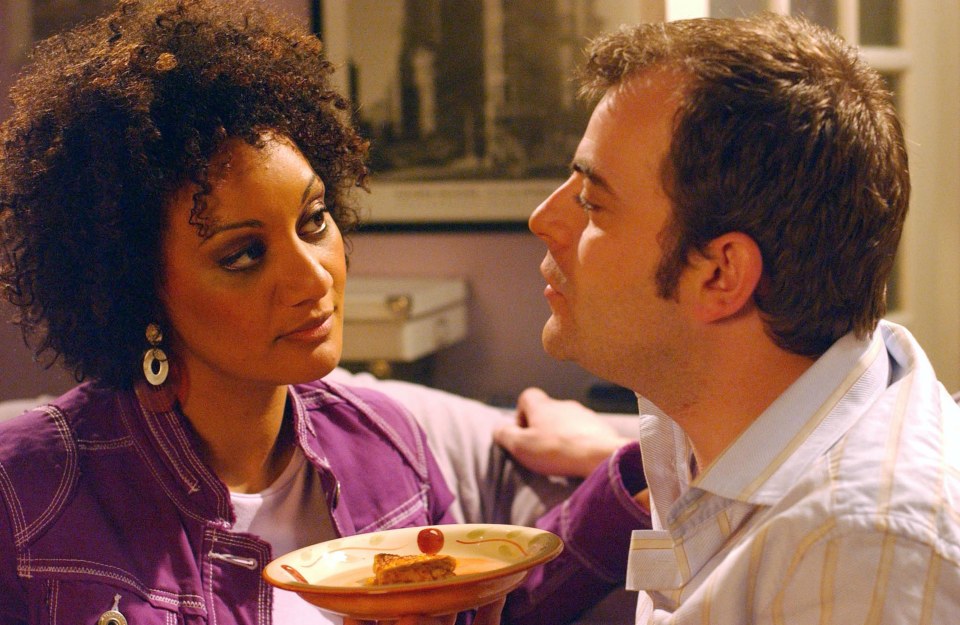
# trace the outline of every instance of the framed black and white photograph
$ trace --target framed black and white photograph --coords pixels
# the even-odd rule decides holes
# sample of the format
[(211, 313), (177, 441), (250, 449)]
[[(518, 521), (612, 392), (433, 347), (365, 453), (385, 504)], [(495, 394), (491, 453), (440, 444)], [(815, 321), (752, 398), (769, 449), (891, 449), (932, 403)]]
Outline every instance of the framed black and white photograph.
[[(371, 193), (357, 192), (365, 223), (373, 227), (402, 228), (478, 229), (523, 228), (529, 213), (567, 177), (568, 165), (588, 119), (590, 107), (578, 99), (573, 70), (583, 62), (583, 48), (590, 37), (624, 23), (639, 22), (643, 9), (641, 0), (306, 0), (267, 1), (294, 15), (309, 16), (313, 30), (323, 39), (328, 56), (338, 67), (338, 87), (356, 103), (356, 123), (371, 143)], [(31, 42), (110, 10), (117, 0), (14, 0), (6, 4), (5, 21), (23, 21), (23, 27), (14, 29), (25, 41), (7, 42), (3, 63), (14, 68)]]
[(641, 2), (624, 0), (319, 0), (314, 9), (315, 27), (326, 46), (328, 57), (339, 66), (340, 86), (357, 105), (356, 122), (371, 143), (371, 194), (360, 195), (365, 221), (377, 225), (475, 227), (522, 226), (533, 209), (568, 175), (568, 166), (589, 116), (589, 107), (578, 99), (574, 71), (583, 61), (583, 49), (589, 37), (639, 18)]

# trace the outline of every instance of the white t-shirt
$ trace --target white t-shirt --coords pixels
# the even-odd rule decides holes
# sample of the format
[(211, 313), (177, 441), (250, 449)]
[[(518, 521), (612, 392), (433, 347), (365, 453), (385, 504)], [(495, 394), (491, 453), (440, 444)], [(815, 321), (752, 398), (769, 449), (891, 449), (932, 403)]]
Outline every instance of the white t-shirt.
[[(235, 531), (252, 533), (271, 544), (274, 558), (299, 548), (337, 537), (332, 522), (318, 474), (308, 462), (300, 449), (296, 448), (293, 456), (281, 476), (262, 492), (253, 494), (230, 493), (236, 516)], [(294, 592), (273, 588), (273, 624), (296, 623), (306, 625), (342, 625), (342, 617), (328, 613), (308, 603)]]

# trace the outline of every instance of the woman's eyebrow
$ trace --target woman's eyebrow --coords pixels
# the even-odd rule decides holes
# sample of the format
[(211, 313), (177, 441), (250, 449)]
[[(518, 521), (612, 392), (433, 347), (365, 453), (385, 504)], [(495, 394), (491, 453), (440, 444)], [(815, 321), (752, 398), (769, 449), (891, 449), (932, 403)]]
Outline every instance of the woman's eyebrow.
[(325, 191), (325, 187), (321, 179), (315, 174), (314, 174), (307, 184), (302, 195), (301, 200), (301, 205), (305, 203), (308, 197), (314, 188), (318, 186), (320, 187), (322, 191)]
[(203, 237), (201, 244), (202, 245), (217, 235), (225, 231), (244, 228), (264, 228), (263, 221), (252, 219), (234, 222), (222, 223), (217, 223), (210, 226)]
[[(216, 223), (210, 226), (206, 232), (201, 242), (201, 245), (222, 232), (236, 229), (249, 228), (264, 228), (264, 222), (254, 219), (248, 219), (235, 222), (221, 223)], [(321, 190), (325, 190), (322, 181), (315, 173), (308, 182), (301, 196), (301, 205), (305, 204), (312, 191), (319, 186)]]

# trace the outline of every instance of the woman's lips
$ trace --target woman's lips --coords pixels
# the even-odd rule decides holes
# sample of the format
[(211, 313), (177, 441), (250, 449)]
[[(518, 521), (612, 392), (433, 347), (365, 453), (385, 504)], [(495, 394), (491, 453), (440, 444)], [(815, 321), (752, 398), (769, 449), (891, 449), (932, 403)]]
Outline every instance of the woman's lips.
[(327, 313), (320, 317), (313, 318), (302, 324), (289, 332), (283, 334), (278, 338), (297, 341), (310, 342), (320, 341), (326, 338), (330, 333), (333, 327), (334, 315), (331, 313)]

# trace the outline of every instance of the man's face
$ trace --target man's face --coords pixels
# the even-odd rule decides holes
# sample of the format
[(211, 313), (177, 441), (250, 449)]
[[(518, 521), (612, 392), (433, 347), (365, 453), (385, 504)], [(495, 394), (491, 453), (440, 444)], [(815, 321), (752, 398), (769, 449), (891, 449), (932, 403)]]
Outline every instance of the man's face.
[(662, 186), (661, 167), (670, 145), (677, 105), (679, 80), (675, 75), (649, 72), (609, 91), (596, 107), (574, 157), (571, 177), (534, 211), (529, 220), (530, 229), (546, 243), (548, 250), (540, 269), (547, 282), (545, 293), (552, 313), (543, 330), (543, 342), (548, 353), (557, 358), (574, 361), (595, 374), (645, 394), (665, 381), (659, 379), (681, 366), (685, 356), (683, 345), (688, 336), (680, 313), (682, 298), (667, 301), (658, 296), (655, 277), (663, 252), (661, 234), (670, 220), (673, 208)]

